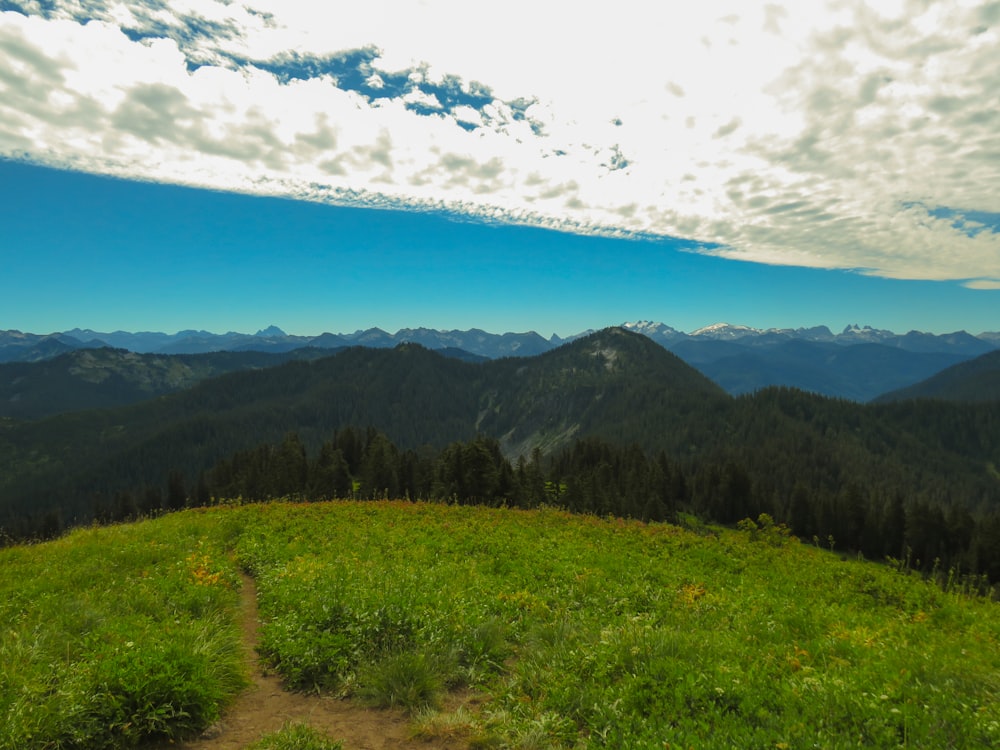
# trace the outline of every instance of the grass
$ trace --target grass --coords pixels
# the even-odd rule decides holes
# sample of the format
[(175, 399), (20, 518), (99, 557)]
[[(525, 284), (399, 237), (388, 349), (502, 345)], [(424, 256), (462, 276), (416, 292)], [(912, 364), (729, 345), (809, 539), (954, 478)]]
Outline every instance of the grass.
[(289, 724), (280, 731), (266, 735), (250, 746), (247, 750), (342, 750), (342, 743), (331, 740), (323, 734), (305, 724)]
[[(574, 516), (553, 510), (523, 511), (395, 502), (313, 504), (278, 503), (182, 513), (132, 526), (85, 530), (49, 544), (0, 552), (0, 622), (13, 624), (0, 633), (0, 748), (127, 747), (148, 736), (174, 737), (215, 717), (240, 684), (234, 627), (238, 563), (257, 578), (263, 653), (291, 686), (410, 710), (421, 737), (462, 735), (477, 748), (688, 747), (711, 748), (1000, 747), (1000, 606), (987, 600), (944, 591), (913, 576), (797, 543), (765, 525), (697, 533), (666, 525)], [(475, 709), (447, 710), (446, 693), (457, 688), (479, 697)], [(92, 717), (117, 717), (107, 737), (76, 741), (102, 722)]]
[[(678, 746), (717, 747), (990, 746), (999, 743), (1000, 615), (995, 604), (949, 593), (881, 566), (852, 561), (757, 530), (698, 535), (672, 527), (574, 516), (554, 511), (526, 512), (404, 503), (341, 504), (250, 507), (237, 555), (260, 577), (265, 650), (279, 670), (302, 688), (371, 695), (372, 677), (384, 664), (421, 666), (419, 703), (432, 702), (431, 654), (455, 656), (438, 660), (440, 685), (467, 682), (494, 697), (480, 711), (479, 741), (498, 746)], [(405, 691), (380, 688), (391, 704)]]
[(439, 656), (422, 651), (402, 650), (388, 653), (377, 661), (363, 667), (359, 676), (357, 695), (378, 707), (401, 707), (409, 711), (437, 706), (444, 686), (442, 674), (451, 671), (441, 666)]
[(153, 738), (173, 739), (210, 724), (245, 681), (236, 619), (239, 578), (234, 564), (225, 556), (225, 522), (203, 514), (187, 514), (128, 526), (82, 529), (50, 543), (0, 550), (0, 748), (130, 748)]

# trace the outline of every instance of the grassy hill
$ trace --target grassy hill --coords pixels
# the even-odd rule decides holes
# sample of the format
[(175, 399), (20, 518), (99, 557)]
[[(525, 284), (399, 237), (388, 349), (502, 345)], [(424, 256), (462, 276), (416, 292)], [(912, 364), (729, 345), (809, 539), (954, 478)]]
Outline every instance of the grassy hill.
[[(130, 525), (81, 529), (53, 542), (0, 550), (0, 747), (24, 749), (87, 747), (131, 748), (197, 733), (217, 719), (244, 683), (237, 626), (242, 568), (255, 578), (261, 622), (261, 651), (290, 687), (405, 709), (424, 738), (447, 732), (475, 748), (768, 747), (996, 747), (1000, 741), (1000, 608), (993, 602), (883, 566), (845, 558), (790, 539), (765, 518), (732, 531), (600, 519), (548, 510), (522, 511), (401, 502), (330, 502), (304, 505), (285, 503), (188, 511)], [(476, 698), (456, 709), (455, 692)]]

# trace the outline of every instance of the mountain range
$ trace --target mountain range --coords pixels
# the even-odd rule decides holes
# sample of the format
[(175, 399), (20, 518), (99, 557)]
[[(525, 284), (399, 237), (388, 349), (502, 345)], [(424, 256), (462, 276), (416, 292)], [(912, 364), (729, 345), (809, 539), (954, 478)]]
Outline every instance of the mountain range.
[[(402, 344), (392, 349), (351, 347), (318, 359), (302, 359), (203, 379), (191, 387), (117, 408), (71, 412), (33, 420), (0, 419), (0, 511), (12, 505), (40, 507), (58, 497), (62, 503), (119, 488), (160, 482), (171, 467), (193, 476), (230, 454), (296, 431), (307, 444), (316, 445), (335, 430), (348, 426), (378, 428), (403, 448), (440, 447), (481, 434), (495, 436), (511, 456), (563, 447), (577, 434), (599, 434), (625, 443), (636, 438), (636, 424), (660, 440), (659, 425), (689, 420), (689, 412), (724, 403), (729, 397), (712, 382), (652, 341), (621, 329), (611, 329), (534, 357), (469, 362), (447, 357), (415, 344)], [(671, 444), (688, 439), (681, 430), (668, 436)]]
[[(312, 455), (337, 432), (349, 428), (381, 432), (413, 465), (457, 442), (489, 438), (510, 461), (558, 460), (562, 451), (575, 450), (594, 453), (587, 461), (595, 481), (608, 484), (628, 477), (627, 454), (605, 456), (586, 441), (596, 439), (660, 456), (683, 474), (693, 496), (723, 503), (709, 514), (732, 523), (732, 513), (759, 500), (793, 518), (803, 509), (807, 518), (851, 518), (856, 534), (870, 514), (892, 527), (885, 514), (905, 499), (908, 511), (928, 529), (940, 529), (942, 521), (921, 508), (939, 508), (959, 532), (987, 516), (999, 521), (1000, 401), (969, 403), (911, 399), (869, 406), (786, 388), (767, 388), (736, 398), (650, 338), (621, 327), (596, 332), (539, 355), (469, 362), (409, 343), (388, 348), (348, 347), (334, 352), (313, 349), (269, 365), (249, 361), (227, 353), (238, 366), (223, 375), (197, 375), (208, 363), (194, 358), (195, 383), (123, 406), (65, 412), (38, 419), (0, 418), (0, 528), (32, 528), (40, 514), (56, 510), (68, 521), (86, 522), (97, 506), (125, 493), (161, 492), (176, 476), (188, 487), (239, 452), (262, 451), (268, 456), (292, 434)], [(969, 380), (959, 373), (949, 387), (1000, 381), (1000, 363), (991, 353), (979, 358)], [(160, 357), (104, 350), (71, 354), (107, 357), (106, 368), (123, 367), (120, 359)], [(797, 524), (803, 533), (828, 532), (810, 521)]]
[[(1000, 333), (984, 333), (974, 336), (963, 331), (940, 335), (912, 331), (901, 335), (890, 331), (852, 325), (835, 334), (825, 326), (791, 329), (762, 329), (718, 323), (685, 334), (663, 323), (642, 321), (623, 324), (623, 328), (644, 335), (680, 357), (734, 396), (774, 385), (794, 387), (823, 395), (863, 402), (915, 384), (951, 366), (1000, 348)], [(99, 332), (83, 328), (45, 335), (0, 330), (0, 416), (38, 416), (28, 406), (31, 400), (23, 385), (35, 380), (28, 370), (4, 368), (2, 363), (44, 362), (71, 353), (110, 347), (138, 354), (185, 355), (243, 352), (282, 355), (301, 350), (315, 350), (306, 358), (352, 346), (387, 348), (411, 342), (453, 357), (472, 361), (508, 357), (529, 357), (544, 353), (592, 332), (562, 338), (554, 335), (547, 339), (534, 332), (493, 334), (479, 329), (445, 331), (411, 327), (392, 334), (377, 328), (346, 333), (305, 336), (290, 335), (274, 325), (251, 334), (234, 333), (218, 334), (191, 330), (170, 334), (154, 332)], [(191, 381), (192, 375), (162, 381), (150, 374), (135, 395), (165, 393)], [(238, 359), (201, 364), (204, 375), (239, 367)], [(127, 387), (91, 405), (114, 405), (134, 391)], [(67, 372), (81, 372), (94, 367), (71, 358), (65, 361)], [(82, 387), (88, 391), (114, 392), (111, 382)], [(193, 361), (180, 361), (175, 369), (199, 368)], [(50, 414), (66, 397), (50, 401)], [(161, 362), (152, 368), (169, 369)], [(271, 364), (285, 361), (278, 356)]]
[[(0, 362), (42, 360), (73, 349), (111, 347), (140, 353), (189, 354), (225, 351), (285, 352), (300, 348), (334, 348), (357, 345), (378, 348), (390, 348), (400, 343), (417, 343), (431, 350), (453, 348), (491, 359), (509, 356), (533, 356), (593, 332), (589, 330), (564, 338), (554, 334), (547, 339), (535, 332), (494, 334), (475, 328), (467, 330), (439, 330), (424, 328), (403, 328), (392, 334), (376, 327), (349, 333), (324, 333), (317, 336), (292, 335), (273, 325), (252, 334), (233, 332), (218, 334), (202, 330), (186, 330), (171, 334), (159, 332), (101, 332), (80, 328), (44, 335), (9, 330), (0, 332)], [(747, 347), (766, 347), (790, 341), (802, 341), (840, 345), (877, 344), (912, 352), (941, 353), (975, 356), (1000, 347), (1000, 332), (985, 332), (975, 336), (963, 331), (939, 335), (912, 331), (902, 335), (886, 330), (850, 325), (838, 334), (823, 326), (806, 328), (762, 329), (719, 322), (686, 334), (663, 323), (639, 321), (622, 323), (622, 327), (644, 335), (672, 350), (683, 342), (728, 342)]]
[(204, 331), (187, 330), (172, 334), (156, 332), (99, 332), (87, 329), (73, 329), (65, 332), (42, 335), (12, 331), (0, 331), (0, 362), (43, 360), (72, 350), (111, 347), (139, 353), (178, 354), (195, 354), (225, 351), (248, 351), (283, 353), (302, 348), (336, 349), (348, 346), (362, 346), (374, 348), (391, 348), (400, 343), (416, 343), (430, 349), (458, 349), (473, 355), (492, 359), (508, 356), (532, 356), (549, 350), (569, 340), (553, 336), (547, 340), (535, 332), (494, 334), (477, 329), (445, 331), (424, 328), (402, 329), (393, 334), (374, 328), (347, 333), (325, 333), (315, 336), (289, 335), (274, 325), (253, 334), (232, 332), (217, 334)]

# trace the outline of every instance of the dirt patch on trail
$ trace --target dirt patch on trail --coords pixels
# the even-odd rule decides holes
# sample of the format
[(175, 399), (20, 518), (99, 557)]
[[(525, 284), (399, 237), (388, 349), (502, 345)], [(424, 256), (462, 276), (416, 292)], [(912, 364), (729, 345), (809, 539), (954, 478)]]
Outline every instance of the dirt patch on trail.
[(249, 576), (244, 576), (241, 594), (243, 641), (252, 682), (251, 686), (239, 696), (220, 721), (195, 740), (156, 746), (153, 750), (241, 750), (266, 734), (278, 731), (289, 722), (306, 724), (329, 735), (333, 739), (342, 741), (344, 750), (460, 750), (468, 747), (468, 742), (456, 739), (431, 739), (413, 738), (410, 722), (406, 714), (400, 711), (385, 709), (368, 709), (345, 700), (287, 691), (278, 676), (264, 673), (257, 652), (259, 624), (255, 581)]

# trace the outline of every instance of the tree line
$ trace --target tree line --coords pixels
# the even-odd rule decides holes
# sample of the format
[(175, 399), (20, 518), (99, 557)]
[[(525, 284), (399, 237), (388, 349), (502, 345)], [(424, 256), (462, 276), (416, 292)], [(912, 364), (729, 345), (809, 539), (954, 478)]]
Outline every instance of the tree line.
[[(497, 439), (486, 436), (451, 443), (444, 448), (401, 449), (377, 429), (341, 428), (312, 452), (294, 431), (280, 441), (237, 452), (191, 479), (171, 469), (163, 486), (144, 486), (94, 498), (93, 516), (99, 522), (112, 522), (228, 500), (263, 502), (277, 497), (313, 501), (328, 499), (406, 499), (527, 508), (550, 505), (581, 513), (678, 523), (691, 516), (728, 526), (765, 513), (805, 541), (871, 558), (904, 560), (914, 568), (954, 570), (1000, 582), (1000, 510), (994, 504), (973, 508), (961, 503), (945, 502), (937, 495), (917, 495), (889, 482), (846, 481), (837, 485), (793, 480), (783, 483), (749, 456), (744, 462), (734, 457), (679, 460), (662, 451), (650, 453), (635, 445), (621, 445), (588, 436), (547, 457), (536, 448), (530, 455), (508, 460)], [(62, 531), (62, 520), (49, 514), (10, 526), (2, 533), (8, 539), (50, 537)]]

